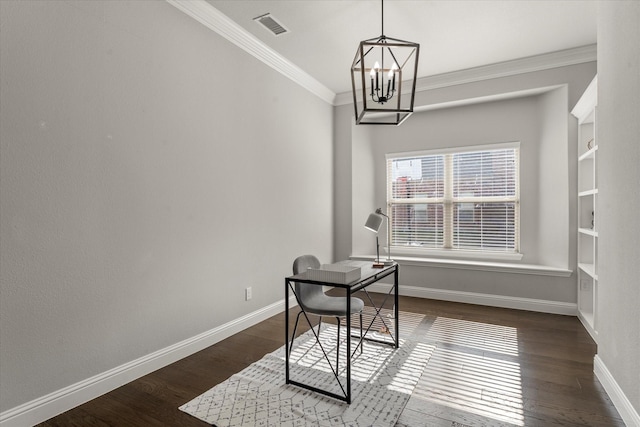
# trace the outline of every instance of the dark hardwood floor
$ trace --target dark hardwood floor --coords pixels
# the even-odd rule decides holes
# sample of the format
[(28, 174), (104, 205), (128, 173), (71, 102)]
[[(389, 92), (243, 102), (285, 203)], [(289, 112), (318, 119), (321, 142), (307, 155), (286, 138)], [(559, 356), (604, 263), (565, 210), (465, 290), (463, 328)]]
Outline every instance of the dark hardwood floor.
[[(596, 352), (596, 345), (575, 317), (563, 316), (406, 297), (400, 297), (400, 310), (422, 314), (438, 322), (443, 332), (438, 340), (438, 351), (432, 354), (428, 368), (433, 369), (421, 379), (421, 398), (424, 402), (417, 411), (412, 411), (411, 426), (498, 426), (509, 425), (532, 426), (625, 426), (614, 406), (593, 373), (593, 358)], [(178, 407), (284, 344), (284, 312), (199, 352), (40, 424), (46, 426), (188, 426), (203, 427), (207, 424), (178, 410)], [(473, 396), (464, 385), (469, 382), (469, 390), (482, 388), (480, 371), (495, 370), (492, 388), (503, 383), (512, 398), (503, 401), (485, 392)], [(478, 375), (461, 376), (458, 364), (466, 364), (478, 370)], [(297, 309), (293, 307), (290, 318), (293, 323)]]

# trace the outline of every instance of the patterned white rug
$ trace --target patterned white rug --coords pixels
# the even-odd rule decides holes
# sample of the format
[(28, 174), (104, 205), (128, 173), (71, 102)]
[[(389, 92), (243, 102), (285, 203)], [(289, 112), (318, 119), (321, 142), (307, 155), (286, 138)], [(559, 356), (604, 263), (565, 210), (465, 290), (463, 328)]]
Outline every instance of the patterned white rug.
[[(285, 349), (284, 346), (182, 406), (179, 409), (217, 427), (256, 426), (394, 426), (408, 401), (435, 347), (434, 343), (424, 342), (424, 316), (411, 313), (401, 312), (399, 317), (401, 344), (399, 350), (387, 345), (365, 341), (363, 354), (356, 350), (352, 365), (352, 404), (348, 404), (296, 386), (285, 384)], [(296, 338), (291, 357), (290, 378), (341, 394), (341, 389), (312, 334), (308, 332)], [(335, 365), (336, 325), (324, 324), (319, 338), (324, 348), (329, 352), (329, 359)], [(346, 385), (344, 374), (345, 343), (341, 342), (340, 380)], [(353, 351), (357, 340), (352, 339)], [(346, 334), (341, 330), (341, 339)]]

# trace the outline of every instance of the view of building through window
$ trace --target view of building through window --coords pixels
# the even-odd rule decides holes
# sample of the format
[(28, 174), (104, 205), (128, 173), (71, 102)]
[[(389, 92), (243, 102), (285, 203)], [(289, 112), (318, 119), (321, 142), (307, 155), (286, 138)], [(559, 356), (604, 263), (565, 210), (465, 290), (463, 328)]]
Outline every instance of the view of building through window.
[(392, 246), (437, 249), (453, 249), (514, 252), (519, 250), (518, 232), (519, 214), (519, 149), (517, 144), (509, 144), (509, 147), (471, 151), (472, 149), (433, 154), (427, 152), (407, 157), (397, 155), (387, 156), (387, 203), (392, 225), (391, 236)]

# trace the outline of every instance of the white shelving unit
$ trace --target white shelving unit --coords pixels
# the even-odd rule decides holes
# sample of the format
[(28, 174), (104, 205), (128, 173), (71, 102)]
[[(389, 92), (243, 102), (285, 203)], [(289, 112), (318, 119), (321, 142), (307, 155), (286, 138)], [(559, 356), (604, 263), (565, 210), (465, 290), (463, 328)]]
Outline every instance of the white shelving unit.
[(578, 120), (579, 127), (578, 132), (578, 238), (577, 246), (578, 254), (577, 294), (578, 298), (578, 317), (592, 337), (597, 343), (597, 333), (598, 271), (598, 198), (599, 194), (598, 185), (598, 142), (596, 138), (597, 94), (597, 75), (590, 84), (571, 112)]

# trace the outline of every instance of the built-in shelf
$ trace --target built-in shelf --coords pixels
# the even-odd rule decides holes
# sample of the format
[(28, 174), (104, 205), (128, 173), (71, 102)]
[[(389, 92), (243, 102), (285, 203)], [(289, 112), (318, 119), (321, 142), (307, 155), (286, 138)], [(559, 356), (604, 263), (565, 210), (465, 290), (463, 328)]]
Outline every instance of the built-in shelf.
[(592, 229), (580, 228), (578, 230), (579, 234), (580, 233), (591, 236), (596, 237), (598, 237), (598, 232)]
[(599, 194), (598, 185), (598, 153), (600, 141), (596, 142), (597, 110), (597, 75), (586, 90), (571, 113), (578, 119), (578, 186), (577, 190), (578, 208), (577, 224), (578, 229), (577, 256), (578, 271), (577, 272), (578, 316), (593, 339), (597, 342), (597, 336), (598, 320), (597, 315), (598, 293), (599, 284), (598, 279), (598, 201)]
[(581, 161), (583, 161), (587, 159), (592, 159), (595, 157), (595, 153), (598, 149), (598, 147), (597, 145), (593, 147), (586, 152), (579, 156), (578, 160)]
[(597, 275), (595, 271), (595, 266), (594, 264), (580, 263), (578, 265), (579, 269), (593, 278), (597, 280)]
[(589, 189), (591, 190), (587, 190), (579, 192), (578, 195), (580, 197), (592, 196), (593, 195), (598, 194), (598, 189)]

